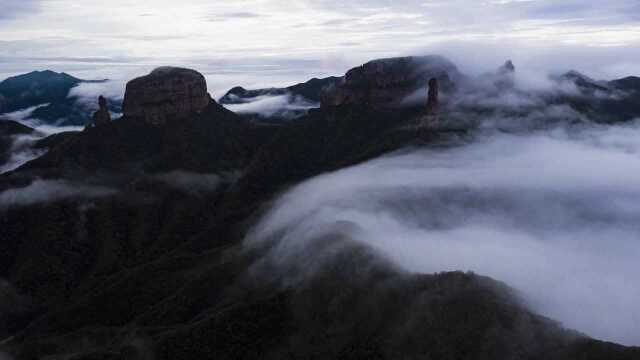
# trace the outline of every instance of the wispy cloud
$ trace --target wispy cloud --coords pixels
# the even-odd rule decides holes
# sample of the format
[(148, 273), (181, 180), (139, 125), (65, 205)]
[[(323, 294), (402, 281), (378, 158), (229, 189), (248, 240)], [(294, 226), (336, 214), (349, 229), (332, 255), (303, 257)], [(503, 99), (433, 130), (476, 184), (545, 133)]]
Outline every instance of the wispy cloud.
[(6, 119), (15, 121), (32, 128), (36, 130), (36, 134), (34, 136), (44, 137), (52, 134), (69, 131), (80, 131), (84, 128), (80, 126), (58, 126), (55, 124), (49, 124), (45, 123), (40, 120), (31, 117), (35, 110), (42, 107), (48, 106), (48, 103), (39, 105), (24, 109), (9, 113), (3, 114), (2, 117)]
[(319, 104), (311, 102), (301, 97), (286, 94), (284, 95), (266, 95), (248, 99), (246, 103), (238, 104), (224, 105), (230, 110), (240, 114), (256, 114), (267, 118), (276, 116), (286, 118), (290, 118), (298, 116), (311, 108), (318, 108)]
[(0, 209), (17, 206), (25, 206), (40, 203), (49, 203), (71, 198), (93, 198), (114, 195), (116, 191), (106, 187), (72, 183), (62, 180), (36, 180), (26, 187), (8, 189), (0, 193)]
[(192, 195), (203, 195), (214, 192), (222, 185), (230, 183), (236, 180), (239, 175), (235, 173), (214, 174), (198, 173), (180, 170), (176, 170), (171, 172), (162, 174), (158, 174), (153, 177), (156, 180), (164, 183), (169, 186)]
[(227, 21), (247, 19), (254, 19), (259, 18), (264, 16), (257, 13), (242, 11), (239, 12), (234, 12), (217, 14), (213, 14), (206, 17), (206, 21), (215, 22)]
[(23, 135), (18, 135), (13, 137), (10, 152), (10, 156), (8, 160), (5, 164), (0, 164), (0, 174), (14, 170), (26, 163), (42, 155), (46, 152), (46, 149), (37, 149), (32, 146), (39, 140), (42, 139), (42, 134), (37, 134)]
[[(22, 16), (38, 2), (6, 1), (1, 15), (13, 23), (0, 22), (0, 58), (24, 59), (36, 57), (111, 58), (146, 58), (161, 61), (198, 58), (227, 59), (232, 66), (235, 61), (251, 56), (273, 59), (313, 59), (328, 62), (345, 57), (351, 66), (375, 57), (405, 54), (454, 42), (475, 42), (497, 46), (504, 43), (516, 44), (511, 53), (521, 52), (538, 47), (550, 49), (581, 45), (602, 59), (612, 48), (631, 51), (627, 58), (608, 59), (610, 63), (631, 62), (628, 57), (636, 57), (640, 30), (637, 20), (640, 10), (635, 0), (621, 0), (613, 2), (590, 1), (479, 1), (472, 4), (463, 0), (441, 1), (406, 0), (393, 2), (378, 0), (345, 2), (333, 0), (286, 2), (275, 0), (246, 0), (228, 3), (188, 0), (177, 3), (167, 0), (154, 1), (154, 11), (150, 13), (146, 4), (115, 0), (107, 4), (89, 3), (78, 4), (70, 0), (41, 3), (39, 11)], [(604, 66), (604, 61), (596, 62), (585, 58), (591, 68)], [(351, 44), (348, 54), (344, 52), (344, 44)], [(541, 53), (536, 59), (545, 60)]]
[(43, 104), (10, 113), (3, 114), (1, 118), (18, 122), (35, 130), (35, 131), (27, 135), (15, 135), (11, 140), (10, 156), (7, 162), (0, 165), (0, 174), (11, 171), (36, 158), (44, 154), (48, 150), (35, 148), (34, 145), (40, 140), (50, 135), (63, 132), (72, 131), (81, 131), (84, 127), (74, 126), (58, 126), (55, 124), (49, 124), (37, 119), (31, 117), (35, 110), (49, 104)]

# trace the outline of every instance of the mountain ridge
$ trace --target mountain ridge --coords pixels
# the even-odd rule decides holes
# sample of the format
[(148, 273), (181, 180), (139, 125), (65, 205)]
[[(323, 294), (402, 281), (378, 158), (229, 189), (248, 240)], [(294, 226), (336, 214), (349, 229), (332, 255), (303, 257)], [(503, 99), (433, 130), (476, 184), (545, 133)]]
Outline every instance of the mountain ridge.
[[(298, 284), (289, 278), (303, 270), (293, 263), (285, 266), (264, 255), (275, 245), (245, 247), (244, 240), (253, 223), (280, 193), (306, 179), (410, 147), (437, 148), (458, 146), (473, 141), (480, 124), (458, 122), (459, 101), (455, 86), (444, 86), (437, 112), (427, 113), (427, 82), (440, 73), (420, 70), (405, 78), (388, 59), (383, 67), (359, 68), (345, 90), (356, 94), (353, 101), (322, 106), (293, 121), (275, 125), (246, 120), (212, 100), (204, 108), (192, 106), (191, 98), (202, 99), (202, 86), (179, 76), (176, 87), (159, 86), (153, 77), (144, 77), (133, 101), (144, 109), (81, 132), (50, 139), (50, 151), (8, 174), (0, 175), (0, 190), (54, 189), (59, 192), (82, 188), (54, 201), (0, 208), (0, 274), (14, 291), (34, 303), (26, 309), (0, 306), (0, 319), (14, 319), (11, 327), (0, 327), (1, 349), (21, 359), (62, 356), (85, 359), (302, 358), (388, 358), (417, 357), (475, 359), (638, 359), (640, 349), (593, 340), (529, 310), (506, 284), (472, 273), (410, 274), (389, 263), (378, 251), (330, 231), (307, 251), (320, 255), (324, 249), (340, 249), (322, 268)], [(145, 94), (156, 91), (151, 99), (171, 99), (164, 121), (147, 121), (144, 114), (165, 111)], [(496, 89), (481, 88), (480, 96), (498, 96), (513, 89), (498, 77)], [(417, 101), (406, 107), (386, 107), (418, 89)], [(372, 96), (359, 88), (360, 80), (382, 91)], [(195, 182), (207, 185), (206, 191), (192, 192)]]
[[(34, 110), (30, 117), (51, 124), (62, 122), (57, 125), (84, 125), (90, 118), (91, 109), (86, 109), (84, 104), (80, 103), (77, 98), (70, 96), (71, 89), (86, 83), (103, 83), (108, 81), (107, 79), (99, 80), (86, 80), (77, 78), (64, 72), (60, 73), (49, 70), (37, 71), (11, 77), (0, 82), (0, 115), (37, 106), (44, 105)], [(111, 110), (116, 112), (121, 111), (118, 102), (112, 100)]]

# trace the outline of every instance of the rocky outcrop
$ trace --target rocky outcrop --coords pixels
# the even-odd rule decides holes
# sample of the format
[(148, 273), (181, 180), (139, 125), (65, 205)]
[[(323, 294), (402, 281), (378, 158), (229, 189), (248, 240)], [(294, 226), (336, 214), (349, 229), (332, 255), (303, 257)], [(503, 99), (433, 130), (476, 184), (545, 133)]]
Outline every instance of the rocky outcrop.
[(107, 124), (111, 122), (111, 117), (109, 112), (106, 98), (100, 96), (98, 100), (99, 108), (93, 115), (91, 123), (87, 126), (88, 128), (100, 126)]
[(501, 91), (511, 89), (515, 86), (515, 74), (516, 68), (511, 60), (507, 60), (501, 67), (499, 67), (494, 76), (495, 78), (494, 84), (497, 90)]
[(511, 60), (507, 60), (498, 70), (498, 74), (500, 75), (504, 75), (511, 74), (515, 73), (515, 67), (512, 61)]
[(437, 79), (441, 90), (446, 91), (453, 90), (456, 80), (461, 76), (454, 64), (441, 56), (425, 56), (421, 57), (406, 57), (375, 60), (353, 69), (349, 70), (340, 83), (326, 92), (322, 99), (322, 107), (348, 104), (364, 104), (374, 107), (392, 107), (404, 105), (410, 97), (418, 92), (423, 94), (429, 80), (433, 78)]
[(4, 113), (5, 111), (6, 103), (6, 99), (1, 93), (0, 96), (0, 114)]
[(429, 81), (428, 86), (427, 111), (428, 114), (433, 114), (437, 113), (439, 104), (439, 84), (437, 78), (433, 78)]
[(127, 83), (123, 107), (124, 117), (139, 119), (154, 125), (161, 125), (172, 119), (180, 119), (204, 110), (212, 101), (207, 91), (207, 85), (204, 76), (196, 71), (188, 69), (172, 67), (163, 67), (154, 70), (148, 75), (133, 80)]

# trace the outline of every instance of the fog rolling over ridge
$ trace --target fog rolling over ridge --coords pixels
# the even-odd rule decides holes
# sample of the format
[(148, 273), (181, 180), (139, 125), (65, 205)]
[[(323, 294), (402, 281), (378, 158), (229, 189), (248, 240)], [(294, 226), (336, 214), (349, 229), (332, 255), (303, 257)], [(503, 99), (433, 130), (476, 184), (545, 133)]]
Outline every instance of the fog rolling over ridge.
[(284, 266), (295, 264), (311, 272), (324, 254), (310, 253), (314, 243), (330, 236), (344, 236), (369, 245), (409, 272), (472, 271), (503, 281), (517, 290), (530, 308), (591, 336), (630, 345), (640, 345), (640, 284), (637, 280), (640, 251), (640, 151), (640, 123), (630, 125), (559, 128), (518, 135), (493, 132), (482, 135), (471, 143), (442, 148), (407, 150), (312, 179), (284, 194), (257, 224), (245, 241), (248, 247), (274, 242), (268, 258)]

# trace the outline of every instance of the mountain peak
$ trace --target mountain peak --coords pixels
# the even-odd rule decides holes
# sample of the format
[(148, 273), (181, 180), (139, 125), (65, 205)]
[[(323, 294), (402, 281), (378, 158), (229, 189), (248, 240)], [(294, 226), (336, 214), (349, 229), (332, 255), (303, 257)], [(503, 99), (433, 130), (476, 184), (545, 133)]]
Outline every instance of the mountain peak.
[(139, 118), (150, 124), (159, 125), (164, 124), (168, 119), (181, 118), (194, 113), (198, 113), (205, 109), (212, 101), (207, 91), (206, 80), (202, 74), (194, 70), (183, 68), (166, 66), (155, 69), (150, 74), (135, 79), (127, 83), (123, 106), (124, 115), (128, 118)]
[(66, 99), (69, 93), (70, 89), (80, 84), (82, 80), (64, 73), (59, 73), (49, 70), (36, 71), (8, 78), (0, 83), (0, 98), (5, 99), (0, 102), (0, 114), (14, 111), (38, 105), (60, 101)]
[(640, 77), (633, 76), (629, 76), (624, 78), (614, 80), (610, 82), (611, 85), (616, 88), (621, 90), (625, 90), (640, 91)]
[(511, 60), (507, 60), (498, 70), (498, 73), (501, 74), (509, 74), (514, 73), (516, 69), (512, 61)]
[(607, 85), (602, 82), (593, 79), (586, 75), (579, 72), (575, 70), (571, 70), (561, 76), (561, 79), (568, 80), (572, 82), (580, 88), (591, 91), (597, 90), (604, 91), (608, 91)]
[(8, 78), (1, 82), (0, 81), (0, 86), (5, 85), (17, 85), (17, 84), (35, 81), (66, 81), (74, 83), (79, 83), (83, 81), (64, 72), (60, 73), (49, 70), (43, 70), (41, 71), (34, 71), (24, 74), (14, 76)]

